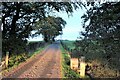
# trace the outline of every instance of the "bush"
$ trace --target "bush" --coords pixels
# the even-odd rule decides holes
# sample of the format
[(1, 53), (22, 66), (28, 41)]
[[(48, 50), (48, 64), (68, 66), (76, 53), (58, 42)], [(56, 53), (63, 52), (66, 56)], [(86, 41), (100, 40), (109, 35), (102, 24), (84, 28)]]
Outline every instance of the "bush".
[(104, 63), (107, 61), (103, 62), (99, 61), (101, 60), (95, 60), (91, 62), (92, 65), (91, 70), (92, 74), (93, 72), (94, 77), (102, 78), (102, 77), (106, 78), (104, 77), (116, 77), (116, 73), (115, 70), (111, 69), (110, 68), (108, 65), (108, 63)]
[(14, 65), (14, 61), (15, 60), (11, 59), (10, 58), (8, 67), (12, 67)]

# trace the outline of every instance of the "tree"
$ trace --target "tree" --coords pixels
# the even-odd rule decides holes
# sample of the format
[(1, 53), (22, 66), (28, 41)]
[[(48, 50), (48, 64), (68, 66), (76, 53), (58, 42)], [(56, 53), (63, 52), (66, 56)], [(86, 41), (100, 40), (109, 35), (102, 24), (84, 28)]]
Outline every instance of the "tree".
[[(3, 51), (17, 52), (24, 48), (27, 41), (26, 39), (30, 34), (31, 29), (32, 31), (32, 27), (31, 27), (35, 20), (37, 13), (34, 9), (33, 11), (34, 6), (33, 8), (34, 5), (30, 3), (14, 2), (10, 2), (12, 3), (5, 3), (1, 4), (3, 5), (2, 14), (3, 12), (2, 20), (3, 28), (2, 35)], [(33, 19), (31, 22), (31, 18)]]
[(9, 51), (11, 53), (15, 53), (19, 51), (20, 51), (20, 47), (22, 51), (25, 47), (27, 42), (26, 37), (27, 39), (30, 35), (31, 37), (31, 31), (35, 30), (34, 29), (34, 26), (37, 21), (40, 20), (44, 19), (45, 17), (49, 15), (49, 12), (54, 11), (65, 11), (68, 15), (72, 13), (74, 8), (75, 9), (78, 8), (81, 4), (82, 3), (66, 2), (58, 2), (60, 3), (56, 2), (31, 2), (33, 3), (29, 2), (3, 2), (2, 5), (2, 23), (3, 27), (2, 36), (3, 41), (2, 39), (3, 47), (2, 45), (3, 52)]
[(120, 21), (119, 17), (120, 17), (119, 15), (120, 7), (119, 8), (120, 2), (113, 2), (115, 3), (109, 2), (105, 2), (107, 3), (100, 4), (102, 5), (94, 6), (88, 10), (86, 14), (84, 14), (82, 18), (84, 18), (84, 23), (86, 23), (89, 19), (90, 21), (89, 25), (84, 25), (84, 26), (86, 30), (87, 36), (89, 36), (90, 39), (90, 37), (94, 38), (92, 37), (97, 38), (106, 38), (113, 37), (113, 35), (117, 37), (119, 37), (119, 35), (114, 34), (115, 31), (120, 32), (116, 30), (119, 30), (119, 19)]
[[(120, 49), (120, 14), (119, 16), (120, 12), (120, 2), (106, 2), (104, 3), (91, 6), (88, 10), (82, 17), (84, 22), (83, 27), (85, 28), (85, 32), (80, 33), (84, 36), (84, 39), (80, 41), (77, 42), (82, 45), (80, 45), (81, 49), (79, 49), (85, 53), (87, 50), (88, 54), (90, 51), (94, 51), (92, 52), (98, 54), (98, 52), (99, 50), (99, 53), (104, 54), (103, 57), (108, 60), (108, 62), (112, 63), (113, 62), (114, 62), (115, 66), (120, 64), (117, 64), (117, 60), (118, 61), (120, 56), (119, 55), (120, 51), (119, 47)], [(87, 21), (89, 21), (89, 24), (86, 24)], [(115, 60), (116, 58), (116, 62)], [(95, 43), (97, 44), (94, 44)], [(99, 47), (96, 47), (97, 46)]]
[(66, 23), (61, 17), (57, 17), (49, 16), (45, 18), (46, 19), (41, 20), (36, 23), (36, 28), (35, 26), (36, 30), (39, 30), (35, 33), (38, 34), (42, 34), (44, 36), (44, 40), (47, 42), (51, 40), (54, 41), (54, 38), (59, 35), (62, 34), (62, 28), (64, 28)]

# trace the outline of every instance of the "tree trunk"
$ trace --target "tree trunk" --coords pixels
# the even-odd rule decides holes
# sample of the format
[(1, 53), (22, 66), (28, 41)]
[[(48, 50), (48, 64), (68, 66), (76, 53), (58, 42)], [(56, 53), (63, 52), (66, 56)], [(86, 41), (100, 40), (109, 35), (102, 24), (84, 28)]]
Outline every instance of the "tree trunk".
[(44, 34), (44, 41), (47, 42), (48, 42), (48, 39), (47, 34)]
[(55, 42), (55, 37), (54, 38), (53, 36), (52, 41)]

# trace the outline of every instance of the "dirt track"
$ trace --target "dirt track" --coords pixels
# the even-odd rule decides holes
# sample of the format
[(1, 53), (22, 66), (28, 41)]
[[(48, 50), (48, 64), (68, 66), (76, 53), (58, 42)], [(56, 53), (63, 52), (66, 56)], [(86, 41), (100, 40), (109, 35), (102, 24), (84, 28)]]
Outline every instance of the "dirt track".
[(37, 55), (33, 58), (21, 64), (15, 69), (9, 72), (10, 73), (3, 77), (6, 78), (61, 78), (61, 61), (60, 52), (59, 43), (57, 42), (58, 43), (54, 43), (49, 46), (41, 53)]

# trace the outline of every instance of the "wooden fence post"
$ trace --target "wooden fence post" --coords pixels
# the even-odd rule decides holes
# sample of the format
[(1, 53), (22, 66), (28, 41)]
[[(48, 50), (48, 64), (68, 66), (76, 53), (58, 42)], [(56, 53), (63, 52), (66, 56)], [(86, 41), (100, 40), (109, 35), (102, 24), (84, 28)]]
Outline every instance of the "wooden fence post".
[(8, 68), (8, 64), (9, 52), (6, 52), (5, 64), (5, 67)]
[(83, 78), (85, 77), (85, 64), (86, 66), (85, 61), (85, 57), (82, 56), (80, 60), (80, 77)]

